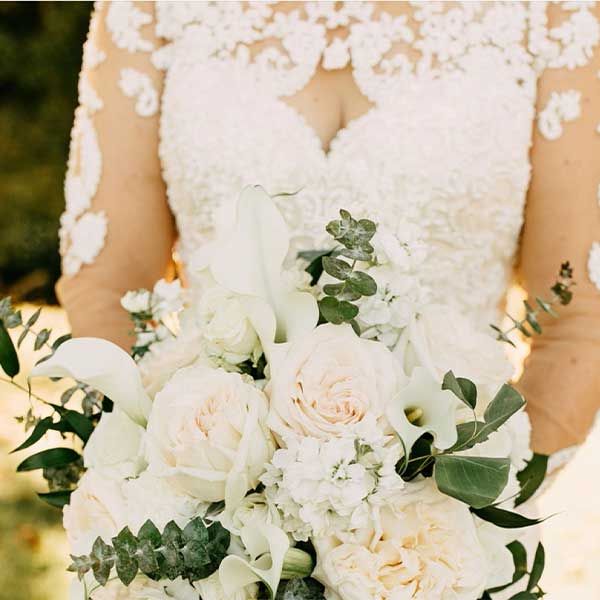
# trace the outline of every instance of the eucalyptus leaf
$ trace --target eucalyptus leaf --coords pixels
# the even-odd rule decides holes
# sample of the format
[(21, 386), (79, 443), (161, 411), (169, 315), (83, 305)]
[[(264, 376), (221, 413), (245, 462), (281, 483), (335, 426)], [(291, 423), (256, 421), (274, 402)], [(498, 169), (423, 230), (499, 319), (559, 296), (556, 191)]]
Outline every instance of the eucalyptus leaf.
[(48, 329), (42, 329), (37, 335), (34, 344), (34, 350), (36, 351), (40, 349), (48, 340), (52, 332)]
[(322, 259), (323, 263), (323, 267), (326, 273), (339, 280), (346, 280), (352, 273), (352, 267), (347, 262), (340, 259), (327, 256)]
[(36, 424), (28, 438), (19, 446), (10, 452), (12, 453), (17, 452), (27, 448), (33, 445), (39, 441), (51, 427), (53, 423), (52, 417), (45, 417)]
[(73, 490), (54, 490), (54, 491), (43, 493), (39, 493), (37, 494), (39, 498), (48, 504), (57, 508), (62, 508), (69, 503), (71, 494)]
[(11, 378), (15, 377), (19, 372), (20, 368), (18, 356), (13, 343), (3, 321), (0, 320), (0, 365), (6, 374)]
[(116, 558), (115, 563), (117, 574), (121, 582), (127, 587), (132, 582), (138, 572), (139, 566), (135, 557), (138, 547), (138, 543), (135, 537), (126, 526), (116, 537), (112, 538), (113, 546)]
[(80, 458), (79, 454), (71, 448), (52, 448), (35, 454), (27, 458), (18, 465), (16, 470), (19, 472), (29, 471), (38, 469), (63, 466), (74, 462)]
[(505, 458), (494, 458), (451, 455), (441, 455), (436, 457), (434, 475), (437, 485), (441, 492), (459, 500), (474, 508), (482, 508), (488, 506), (494, 502), (507, 485), (510, 465), (510, 460)]
[(545, 564), (545, 552), (544, 547), (542, 543), (538, 543), (527, 587), (527, 591), (531, 591), (535, 589), (538, 585), (544, 570)]
[(106, 584), (110, 576), (111, 571), (115, 561), (115, 556), (113, 548), (104, 542), (101, 537), (97, 537), (92, 547), (91, 558), (93, 559), (92, 568), (95, 579), (102, 585)]
[(33, 327), (37, 321), (41, 313), (42, 309), (41, 307), (35, 311), (27, 321), (26, 323), (26, 327), (29, 328)]
[(349, 275), (348, 280), (354, 290), (364, 296), (373, 296), (377, 291), (377, 285), (375, 280), (371, 276), (366, 273), (358, 271), (354, 271)]
[(468, 379), (460, 377), (457, 378), (452, 371), (448, 371), (444, 376), (442, 388), (444, 390), (450, 390), (458, 398), (471, 409), (475, 409), (477, 401), (477, 389), (474, 383)]
[(90, 420), (85, 416), (83, 414), (73, 410), (67, 410), (64, 414), (63, 419), (70, 425), (73, 430), (84, 443), (86, 443), (94, 430), (94, 426)]
[(521, 490), (519, 495), (515, 501), (515, 507), (522, 504), (534, 495), (544, 481), (546, 475), (549, 457), (545, 455), (535, 453), (524, 469), (517, 473), (517, 478), (519, 482)]
[(324, 586), (314, 579), (310, 578), (297, 578), (280, 584), (275, 600), (325, 600)]
[(510, 511), (493, 506), (480, 507), (482, 508), (472, 507), (471, 511), (481, 519), (494, 524), (501, 528), (516, 529), (534, 526), (541, 523), (546, 519), (532, 519), (515, 512)]

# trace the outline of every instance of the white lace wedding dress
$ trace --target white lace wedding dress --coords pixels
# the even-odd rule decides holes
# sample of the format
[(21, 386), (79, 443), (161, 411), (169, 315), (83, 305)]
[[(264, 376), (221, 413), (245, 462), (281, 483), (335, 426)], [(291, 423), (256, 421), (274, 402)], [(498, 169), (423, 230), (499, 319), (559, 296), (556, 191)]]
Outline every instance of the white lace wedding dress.
[[(299, 191), (278, 200), (299, 249), (321, 248), (325, 236), (324, 225), (342, 207), (390, 226), (415, 225), (425, 243), (428, 255), (419, 273), (420, 284), (430, 289), (433, 298), (454, 304), (483, 326), (494, 321), (511, 280), (530, 178), (529, 154), (534, 126), (548, 140), (558, 140), (569, 121), (579, 118), (581, 94), (577, 89), (556, 90), (536, 115), (536, 84), (544, 69), (575, 69), (587, 66), (600, 40), (600, 27), (590, 2), (563, 2), (555, 9), (544, 2), (415, 2), (399, 17), (372, 2), (307, 2), (294, 10), (267, 2), (158, 2), (149, 9), (125, 0), (97, 10), (86, 47), (66, 185), (66, 210), (62, 218), (61, 245), (64, 272), (69, 277), (93, 264), (111, 238), (113, 224), (94, 198), (106, 171), (95, 121), (109, 107), (90, 81), (111, 50), (98, 44), (94, 31), (100, 27), (121, 58), (112, 83), (129, 101), (129, 120), (159, 119), (159, 152), (170, 205), (179, 232), (178, 255), (184, 265), (193, 265), (195, 254), (230, 220), (237, 194), (244, 185), (258, 183), (272, 193)], [(309, 84), (319, 64), (328, 71), (351, 66), (357, 87), (373, 107), (338, 132), (326, 153), (315, 130), (298, 111), (285, 102)], [(590, 248), (590, 276), (600, 288), (600, 244)], [(559, 11), (558, 25), (548, 26), (549, 9)], [(164, 72), (164, 89), (158, 91), (155, 72)], [(152, 57), (150, 62), (141, 63), (140, 55)], [(329, 35), (339, 27), (345, 35)]]

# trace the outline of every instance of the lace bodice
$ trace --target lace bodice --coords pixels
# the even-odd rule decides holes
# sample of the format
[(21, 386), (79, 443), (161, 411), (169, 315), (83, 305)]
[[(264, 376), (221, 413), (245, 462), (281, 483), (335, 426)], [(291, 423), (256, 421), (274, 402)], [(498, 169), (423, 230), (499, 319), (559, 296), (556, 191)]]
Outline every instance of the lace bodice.
[[(158, 2), (152, 15), (130, 2), (115, 2), (105, 12), (105, 24), (115, 46), (131, 54), (150, 53), (155, 68), (164, 72), (164, 89), (161, 95), (147, 72), (131, 67), (121, 69), (117, 86), (131, 101), (132, 118), (147, 118), (160, 113), (160, 156), (170, 204), (179, 232), (179, 254), (184, 264), (193, 264), (195, 254), (230, 221), (237, 194), (245, 184), (260, 183), (272, 194), (298, 191), (278, 198), (298, 249), (321, 248), (325, 241), (324, 225), (342, 206), (358, 216), (368, 216), (391, 227), (416, 226), (428, 255), (417, 272), (419, 282), (438, 300), (450, 301), (485, 323), (493, 320), (511, 277), (530, 177), (529, 153), (534, 125), (548, 140), (556, 140), (581, 111), (579, 90), (557, 90), (536, 116), (536, 84), (543, 69), (575, 69), (587, 65), (600, 39), (600, 28), (590, 2), (564, 2), (556, 9), (545, 2), (412, 2), (395, 11), (371, 2), (308, 2), (288, 8), (268, 2)], [(84, 76), (105, 58), (91, 37), (87, 43), (66, 193), (67, 205), (61, 234), (65, 273), (72, 275), (96, 258), (112, 225), (103, 213), (94, 209), (93, 198), (102, 170), (102, 159), (92, 119), (104, 104)], [(327, 152), (309, 122), (286, 101), (309, 84), (320, 64), (324, 70), (351, 68), (354, 81), (372, 108), (339, 131)], [(600, 285), (600, 244), (590, 252), (590, 276)], [(559, 25), (547, 25), (550, 10), (560, 11)], [(150, 41), (145, 32), (152, 26), (156, 40)]]

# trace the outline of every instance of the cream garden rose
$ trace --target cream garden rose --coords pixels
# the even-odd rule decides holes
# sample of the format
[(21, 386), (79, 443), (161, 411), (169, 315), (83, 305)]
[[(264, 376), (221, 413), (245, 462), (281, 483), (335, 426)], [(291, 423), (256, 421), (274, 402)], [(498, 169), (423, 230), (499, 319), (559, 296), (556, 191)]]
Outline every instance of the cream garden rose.
[(266, 426), (267, 400), (263, 393), (238, 374), (201, 366), (193, 366), (179, 370), (156, 396), (149, 419), (147, 433), (147, 455), (150, 472), (166, 479), (180, 489), (202, 501), (213, 502), (225, 499), (227, 486), (235, 476), (238, 482), (243, 480), (247, 490), (256, 487), (259, 477), (274, 451), (274, 443)]
[(440, 599), (467, 600), (479, 598), (485, 587), (490, 568), (478, 534), (474, 519), (467, 506), (438, 492), (431, 480), (415, 484), (417, 492), (400, 492), (388, 506), (382, 508), (378, 527), (357, 531), (351, 540), (342, 541), (334, 536), (314, 539), (318, 562), (313, 576), (327, 587), (326, 597), (330, 600), (426, 600)]
[(326, 324), (318, 327), (305, 336), (290, 344), (280, 357), (271, 364), (271, 379), (267, 391), (271, 402), (269, 424), (275, 433), (283, 439), (289, 435), (310, 436), (321, 439), (348, 435), (349, 428), (358, 425), (369, 415), (383, 422), (386, 403), (390, 402), (398, 385), (399, 370), (392, 355), (383, 344), (358, 338), (349, 325), (336, 325)]

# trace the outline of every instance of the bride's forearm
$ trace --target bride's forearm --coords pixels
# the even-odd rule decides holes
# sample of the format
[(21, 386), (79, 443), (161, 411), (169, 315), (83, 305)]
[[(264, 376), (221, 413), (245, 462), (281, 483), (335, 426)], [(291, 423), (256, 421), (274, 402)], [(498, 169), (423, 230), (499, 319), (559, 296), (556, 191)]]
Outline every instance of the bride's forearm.
[(524, 373), (518, 385), (528, 401), (527, 409), (532, 422), (532, 444), (535, 451), (544, 454), (551, 454), (561, 449), (580, 444), (584, 441), (592, 426), (600, 404), (600, 321), (593, 310), (588, 310), (585, 299), (580, 297), (568, 314), (554, 322), (547, 322), (543, 334), (534, 341), (532, 352), (526, 362)]

